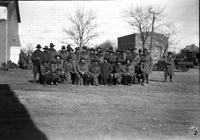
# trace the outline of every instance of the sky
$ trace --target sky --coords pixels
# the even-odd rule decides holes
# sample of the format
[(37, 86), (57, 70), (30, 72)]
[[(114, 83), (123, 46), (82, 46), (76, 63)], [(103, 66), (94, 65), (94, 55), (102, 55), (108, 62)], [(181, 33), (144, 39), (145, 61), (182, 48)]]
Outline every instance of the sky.
[[(176, 37), (179, 42), (175, 47), (171, 48), (173, 50), (178, 51), (186, 46), (194, 43), (199, 46), (199, 0), (118, 0), (102, 1), (97, 1), (19, 1), (20, 12), (21, 18), (21, 22), (19, 25), (19, 33), (22, 47), (25, 47), (29, 44), (33, 44), (34, 47), (36, 44), (47, 45), (52, 42), (56, 45), (55, 47), (57, 50), (61, 48), (62, 43), (61, 42), (65, 36), (62, 29), (71, 26), (66, 17), (71, 14), (79, 7), (83, 7), (95, 11), (97, 17), (96, 22), (98, 26), (97, 30), (99, 34), (99, 36), (91, 42), (91, 47), (97, 44), (99, 44), (107, 40), (112, 40), (110, 41), (117, 42), (118, 37), (130, 34), (135, 33), (126, 22), (123, 16), (124, 11), (129, 7), (143, 6), (147, 6), (151, 5), (157, 7), (166, 7), (163, 14), (166, 16), (169, 21), (173, 22), (176, 27), (177, 36)], [(64, 41), (70, 42), (68, 39)]]

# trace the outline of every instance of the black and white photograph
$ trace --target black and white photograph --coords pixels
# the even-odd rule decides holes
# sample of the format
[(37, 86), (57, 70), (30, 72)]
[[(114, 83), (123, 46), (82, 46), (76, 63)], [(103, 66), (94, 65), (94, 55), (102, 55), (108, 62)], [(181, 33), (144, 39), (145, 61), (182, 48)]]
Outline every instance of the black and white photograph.
[(200, 140), (200, 97), (199, 40), (199, 0), (42, 0), (0, 0), (0, 140)]

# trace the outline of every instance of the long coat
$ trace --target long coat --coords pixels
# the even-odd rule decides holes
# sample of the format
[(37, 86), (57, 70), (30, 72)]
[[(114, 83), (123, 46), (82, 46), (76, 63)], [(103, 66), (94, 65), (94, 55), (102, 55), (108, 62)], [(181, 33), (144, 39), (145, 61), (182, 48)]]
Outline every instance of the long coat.
[(46, 62), (49, 63), (51, 62), (51, 57), (48, 51), (44, 51), (42, 55), (42, 62)]
[(142, 55), (140, 59), (140, 61), (144, 61), (144, 73), (148, 75), (151, 74), (152, 70), (151, 72), (152, 60), (152, 59), (150, 55)]
[(55, 49), (51, 48), (49, 49), (49, 53), (51, 57), (51, 63), (55, 64), (56, 62), (55, 56), (57, 55), (57, 51)]
[(135, 65), (132, 63), (128, 64), (125, 64), (125, 68), (126, 74), (133, 76), (135, 75)]
[(40, 67), (41, 61), (43, 57), (43, 52), (40, 50), (35, 50), (32, 55), (31, 59), (33, 64), (33, 73), (40, 73)]
[(100, 73), (100, 69), (101, 71), (100, 66), (98, 63), (97, 65), (92, 63), (89, 67), (89, 71), (92, 76), (94, 77), (98, 77)]
[(103, 62), (103, 63), (100, 64), (100, 71), (101, 69), (100, 75), (102, 78), (106, 80), (110, 78), (111, 74), (111, 73), (113, 69), (111, 65), (111, 64)]
[(164, 72), (165, 76), (169, 75), (171, 75), (169, 76), (174, 75), (174, 59), (172, 57), (166, 56), (165, 59), (165, 67)]
[(77, 71), (81, 77), (83, 74), (87, 74), (88, 72), (88, 63), (84, 62), (86, 63), (79, 62), (77, 65)]

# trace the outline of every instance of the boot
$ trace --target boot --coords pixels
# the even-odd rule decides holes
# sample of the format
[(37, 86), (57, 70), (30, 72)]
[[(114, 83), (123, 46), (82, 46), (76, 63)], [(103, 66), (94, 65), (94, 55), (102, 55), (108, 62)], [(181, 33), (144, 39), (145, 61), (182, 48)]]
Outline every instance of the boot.
[(164, 78), (164, 82), (168, 81), (167, 80), (167, 76), (165, 74)]
[(146, 83), (149, 84), (149, 75), (146, 75)]
[(36, 74), (34, 72), (33, 77), (33, 83), (36, 83)]

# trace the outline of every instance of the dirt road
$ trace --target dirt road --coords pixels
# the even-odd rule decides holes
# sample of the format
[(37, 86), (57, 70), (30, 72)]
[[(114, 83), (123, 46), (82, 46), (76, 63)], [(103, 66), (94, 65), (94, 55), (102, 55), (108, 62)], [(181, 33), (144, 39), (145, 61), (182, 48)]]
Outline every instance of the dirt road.
[(126, 86), (89, 86), (63, 85), (51, 86), (49, 85), (45, 86), (28, 82), (32, 78), (31, 71), (16, 71), (0, 72), (0, 118), (0, 139), (17, 139), (64, 140), (72, 140), (76, 139), (81, 140), (87, 139), (92, 140), (117, 140), (150, 139), (200, 139), (200, 131), (195, 135), (195, 127), (200, 127), (200, 111), (199, 80), (199, 69), (190, 69), (190, 71), (183, 73), (176, 73), (175, 78), (173, 83), (163, 82), (163, 72), (152, 72), (150, 84), (143, 86), (138, 85)]

